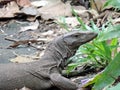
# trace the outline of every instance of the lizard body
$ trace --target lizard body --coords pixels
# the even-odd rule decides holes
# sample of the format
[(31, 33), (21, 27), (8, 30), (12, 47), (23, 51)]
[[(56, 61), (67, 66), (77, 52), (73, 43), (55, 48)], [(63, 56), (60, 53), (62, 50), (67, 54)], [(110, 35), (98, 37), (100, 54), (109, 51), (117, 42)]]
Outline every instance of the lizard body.
[(50, 43), (46, 49), (46, 50), (44, 54), (40, 60), (38, 61), (28, 63), (16, 64), (18, 63), (0, 64), (0, 90), (12, 90), (19, 89), (25, 86), (33, 90), (53, 90), (50, 88), (54, 87), (57, 88), (54, 90), (77, 90), (78, 86), (77, 84), (64, 77), (61, 75), (61, 71), (64, 67), (67, 59), (74, 55), (79, 46), (88, 42), (95, 38), (97, 35), (96, 33), (90, 32), (73, 31), (63, 35), (56, 38), (51, 42)]

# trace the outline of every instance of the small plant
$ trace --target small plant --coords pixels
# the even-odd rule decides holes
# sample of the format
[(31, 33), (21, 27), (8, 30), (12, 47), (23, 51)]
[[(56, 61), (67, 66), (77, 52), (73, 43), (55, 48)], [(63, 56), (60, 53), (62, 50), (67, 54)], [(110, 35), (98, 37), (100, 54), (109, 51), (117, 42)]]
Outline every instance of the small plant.
[(67, 24), (66, 25), (65, 17), (61, 17), (60, 16), (59, 21), (55, 22), (57, 23), (63, 28), (68, 31), (70, 31)]
[(81, 25), (82, 31), (83, 29), (85, 30), (89, 30), (95, 32), (99, 33), (98, 34), (98, 37), (91, 42), (86, 44), (85, 44), (79, 48), (75, 56), (74, 56), (69, 60), (72, 60), (74, 63), (68, 65), (67, 69), (69, 73), (71, 71), (78, 66), (81, 65), (88, 63), (92, 64), (92, 67), (103, 68), (104, 68), (111, 62), (118, 52), (119, 51), (117, 51), (119, 47), (118, 42), (118, 37), (120, 37), (120, 29), (119, 31), (120, 25), (113, 25), (109, 22), (108, 22), (102, 26), (101, 30), (99, 30), (99, 28), (95, 25), (93, 21), (91, 21), (91, 27), (87, 25), (84, 24), (80, 17), (79, 18), (73, 9), (72, 9), (74, 14)]
[[(67, 73), (72, 72), (76, 67), (81, 66), (85, 64), (92, 64), (91, 68), (92, 67), (97, 68), (104, 68), (104, 70), (100, 73), (99, 73), (90, 81), (86, 84), (85, 83), (85, 87), (91, 85), (93, 85), (92, 90), (103, 90), (101, 89), (110, 90), (115, 90), (108, 87), (111, 86), (120, 75), (120, 59), (119, 46), (120, 28), (120, 24), (114, 25), (112, 25), (110, 21), (109, 21), (101, 26), (103, 27), (98, 28), (93, 21), (90, 22), (91, 26), (86, 25), (77, 14), (72, 7), (72, 11), (76, 18), (80, 24), (81, 26), (79, 30), (89, 30), (98, 33), (98, 36), (94, 40), (89, 43), (85, 44), (81, 46), (80, 47), (77, 52), (73, 57), (68, 60), (68, 63), (71, 61), (73, 61), (74, 62), (67, 65)], [(107, 1), (104, 6), (105, 7), (112, 5), (114, 8), (119, 9), (120, 9), (120, 5), (119, 7), (120, 1), (118, 0), (107, 0)], [(118, 88), (118, 86), (117, 86), (113, 88)], [(118, 85), (120, 85), (119, 83)]]
[[(118, 82), (119, 78), (118, 80), (120, 73), (120, 53), (117, 53), (117, 54), (108, 65), (102, 72), (97, 74), (94, 78), (85, 84), (84, 87), (91, 85), (93, 85), (92, 90), (104, 90), (102, 89), (107, 90), (119, 90), (120, 88), (118, 89), (109, 89), (108, 87), (112, 86), (114, 83), (114, 85), (117, 84), (115, 83), (117, 79), (117, 82)], [(117, 86), (113, 88), (118, 88), (118, 86)], [(118, 84), (120, 83), (117, 83)]]
[(95, 22), (91, 21), (91, 27), (84, 24), (82, 20), (78, 17), (76, 13), (73, 11), (79, 22), (82, 26), (82, 28), (88, 30), (93, 31), (98, 33), (98, 37), (91, 42), (86, 44), (85, 44), (79, 48), (75, 56), (71, 58), (74, 62), (74, 63), (68, 65), (68, 72), (78, 66), (81, 65), (88, 63), (92, 64), (93, 66), (91, 67), (104, 68), (105, 68), (102, 72), (97, 74), (93, 79), (84, 85), (84, 87), (91, 85), (93, 85), (92, 90), (103, 90), (101, 89), (108, 90), (114, 90), (114, 88), (118, 88), (118, 90), (119, 90), (118, 86), (119, 84), (113, 88), (108, 88), (108, 87), (113, 85), (116, 80), (120, 75), (120, 59), (119, 46), (118, 39), (120, 36), (120, 24), (116, 25), (113, 25), (109, 22), (103, 25), (99, 31), (99, 28), (93, 23)]
[[(98, 37), (91, 42), (86, 44), (85, 44), (79, 48), (75, 56), (71, 58), (75, 63), (73, 64), (68, 65), (69, 69), (70, 68), (72, 67), (73, 69), (79, 65), (87, 63), (89, 63), (93, 64), (93, 67), (105, 68), (112, 60), (116, 55), (118, 52), (117, 50), (119, 46), (118, 43), (118, 38), (116, 37), (119, 33), (118, 34), (119, 30), (120, 29), (118, 29), (116, 33), (114, 33), (114, 35), (111, 36), (111, 34), (113, 34), (113, 31), (115, 32), (116, 30), (114, 30), (115, 28), (116, 29), (118, 27), (120, 27), (120, 26), (117, 25), (117, 26), (109, 26), (109, 28), (103, 28), (103, 30), (102, 30), (98, 33)], [(97, 31), (99, 30), (95, 31), (95, 32), (99, 32)], [(113, 29), (113, 30), (112, 30), (110, 29)], [(93, 29), (92, 31), (94, 31)]]

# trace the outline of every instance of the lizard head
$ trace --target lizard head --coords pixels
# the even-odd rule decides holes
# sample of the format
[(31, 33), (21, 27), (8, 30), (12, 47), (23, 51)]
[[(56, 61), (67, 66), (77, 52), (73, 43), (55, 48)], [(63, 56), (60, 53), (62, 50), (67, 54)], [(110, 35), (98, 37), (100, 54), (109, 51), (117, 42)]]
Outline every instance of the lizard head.
[(63, 39), (67, 46), (71, 49), (76, 49), (81, 45), (86, 43), (94, 39), (97, 35), (97, 33), (88, 31), (71, 31), (73, 32), (69, 32), (69, 33), (64, 35), (63, 38)]

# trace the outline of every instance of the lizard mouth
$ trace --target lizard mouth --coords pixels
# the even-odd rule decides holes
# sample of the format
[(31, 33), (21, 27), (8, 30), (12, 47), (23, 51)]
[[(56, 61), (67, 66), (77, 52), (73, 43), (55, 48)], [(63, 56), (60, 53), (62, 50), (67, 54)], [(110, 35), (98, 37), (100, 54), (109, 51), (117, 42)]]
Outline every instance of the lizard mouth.
[(85, 40), (87, 41), (83, 41), (83, 44), (93, 40), (96, 36), (97, 37), (98, 34), (96, 33), (92, 33), (87, 36), (90, 37)]
[[(96, 37), (97, 37), (98, 34), (96, 33), (91, 33), (87, 35), (87, 37), (82, 38), (84, 39), (78, 39), (80, 40), (70, 43), (72, 44), (68, 46), (71, 47), (71, 49), (77, 49), (79, 46), (91, 41)], [(88, 37), (90, 38), (87, 38)]]

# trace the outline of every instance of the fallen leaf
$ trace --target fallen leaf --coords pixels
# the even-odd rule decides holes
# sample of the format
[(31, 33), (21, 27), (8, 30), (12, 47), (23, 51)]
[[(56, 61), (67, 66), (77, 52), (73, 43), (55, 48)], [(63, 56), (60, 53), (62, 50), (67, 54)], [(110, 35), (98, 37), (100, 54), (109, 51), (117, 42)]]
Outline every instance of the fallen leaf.
[[(65, 19), (65, 23), (70, 26), (73, 27), (74, 27), (80, 24), (77, 19), (76, 17), (66, 17)], [(56, 22), (61, 22), (62, 23), (61, 19), (59, 18), (55, 19), (58, 21)]]
[(43, 0), (41, 1), (35, 1), (31, 2), (31, 5), (37, 7), (41, 7), (47, 5), (49, 2), (47, 0)]
[(90, 5), (91, 3), (91, 8), (99, 12), (103, 9), (103, 5), (105, 4), (106, 0), (91, 0)]
[(31, 6), (31, 2), (28, 0), (16, 0), (17, 4), (22, 7), (27, 7)]
[(37, 19), (35, 22), (32, 22), (28, 25), (30, 26), (26, 26), (22, 27), (21, 28), (20, 32), (23, 32), (29, 30), (34, 30), (38, 29), (39, 25), (39, 23)]
[(25, 7), (21, 9), (21, 12), (27, 15), (30, 15), (35, 16), (39, 13), (38, 12), (36, 8), (31, 6), (32, 7)]
[(63, 16), (72, 16), (71, 7), (72, 6), (68, 3), (65, 4), (61, 2), (56, 2), (51, 5), (47, 5), (39, 9), (38, 8), (39, 14), (44, 20), (55, 19), (56, 17)]
[(15, 13), (19, 13), (20, 12), (19, 9), (18, 4), (17, 6), (16, 2), (12, 1), (13, 2), (7, 3), (7, 5), (2, 8), (0, 8), (0, 18), (8, 18), (16, 16), (15, 15)]

